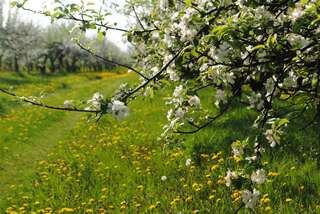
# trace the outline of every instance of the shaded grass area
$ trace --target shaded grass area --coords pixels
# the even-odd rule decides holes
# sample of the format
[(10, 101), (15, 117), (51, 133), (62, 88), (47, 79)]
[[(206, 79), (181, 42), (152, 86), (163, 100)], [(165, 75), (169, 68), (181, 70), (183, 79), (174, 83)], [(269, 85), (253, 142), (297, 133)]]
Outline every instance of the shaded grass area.
[[(230, 156), (230, 144), (236, 140), (242, 140), (248, 136), (254, 136), (255, 132), (251, 127), (256, 115), (249, 110), (239, 106), (210, 126), (194, 135), (183, 135), (183, 142), (168, 146), (157, 139), (161, 134), (167, 108), (163, 97), (167, 96), (167, 92), (163, 91), (152, 100), (139, 98), (130, 105), (131, 115), (124, 121), (117, 121), (109, 116), (104, 117), (97, 123), (86, 123), (86, 116), (64, 113), (41, 111), (35, 108), (26, 106), (14, 106), (14, 112), (7, 111), (6, 118), (17, 114), (16, 120), (0, 121), (5, 127), (13, 126), (15, 130), (19, 128), (19, 124), (31, 115), (36, 114), (28, 120), (33, 121), (37, 118), (42, 118), (36, 129), (21, 137), (14, 132), (6, 138), (8, 150), (2, 153), (12, 163), (18, 162), (18, 169), (12, 169), (16, 178), (12, 180), (13, 186), (5, 185), (7, 194), (0, 208), (4, 212), (14, 211), (44, 213), (177, 213), (231, 213), (241, 205), (240, 194), (237, 190), (226, 188), (224, 178), (226, 170), (236, 164)], [(267, 183), (259, 187), (263, 198), (259, 203), (256, 213), (320, 213), (320, 174), (316, 159), (319, 147), (318, 130), (316, 126), (302, 131), (299, 125), (293, 124), (288, 127), (289, 133), (283, 143), (273, 150), (266, 148), (263, 159), (266, 168), (270, 173)], [(107, 74), (78, 77), (74, 75), (62, 77), (45, 86), (38, 85), (16, 90), (32, 94), (44, 90), (48, 95), (46, 99), (56, 104), (63, 103), (62, 97), (72, 99), (90, 98), (92, 92), (99, 91), (109, 94), (123, 81), (134, 81), (132, 76), (121, 76), (115, 78)], [(31, 130), (32, 125), (27, 123), (21, 128)], [(17, 153), (23, 157), (20, 162), (14, 158)], [(188, 157), (192, 159), (190, 166), (184, 165)], [(7, 179), (4, 173), (0, 177), (1, 183)], [(63, 83), (69, 87), (57, 90)], [(203, 98), (203, 102), (209, 104), (214, 102)], [(22, 142), (26, 142), (26, 147), (19, 147)], [(250, 213), (242, 209), (239, 213)], [(167, 180), (162, 180), (161, 176), (166, 176)], [(1, 154), (0, 161), (5, 160)], [(22, 113), (29, 109), (28, 114)], [(0, 143), (0, 150), (4, 148)], [(2, 172), (9, 172), (8, 168)], [(6, 102), (5, 108), (9, 109)], [(26, 135), (30, 140), (25, 140)]]

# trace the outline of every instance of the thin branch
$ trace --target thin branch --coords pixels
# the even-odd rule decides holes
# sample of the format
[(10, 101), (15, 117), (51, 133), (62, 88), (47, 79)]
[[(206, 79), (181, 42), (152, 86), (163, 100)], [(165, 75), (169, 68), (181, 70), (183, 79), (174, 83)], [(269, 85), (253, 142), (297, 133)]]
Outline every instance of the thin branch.
[(136, 18), (139, 24), (144, 31), (145, 29), (136, 11), (134, 5), (132, 5), (132, 8), (134, 12)]
[[(105, 30), (113, 30), (127, 33), (128, 32), (132, 31), (131, 30), (120, 28), (109, 26), (108, 25), (94, 22), (93, 24), (99, 27), (105, 28)], [(90, 20), (86, 20), (82, 18), (78, 18), (71, 14), (67, 14), (66, 16), (60, 17), (61, 18), (67, 20), (71, 20), (84, 23), (87, 23), (91, 22)], [(32, 9), (27, 8), (23, 6), (19, 6), (19, 8), (23, 9), (23, 10), (38, 14), (44, 15), (46, 16), (50, 16), (46, 13), (41, 11), (37, 11)], [(157, 30), (155, 29), (145, 29), (140, 31), (135, 31), (133, 32), (140, 33), (146, 33), (151, 32)]]
[(170, 65), (180, 54), (186, 48), (182, 48), (175, 54), (177, 55), (173, 56), (169, 62), (163, 66), (161, 70), (152, 77), (147, 80), (138, 86), (132, 91), (128, 93), (127, 93), (125, 97), (123, 97), (123, 101), (127, 102), (127, 99), (139, 91), (143, 88), (147, 86), (150, 82), (158, 78)]
[(187, 131), (179, 130), (174, 133), (185, 134), (192, 134), (196, 133), (205, 128), (211, 124), (219, 118), (226, 113), (229, 108), (229, 105), (226, 105), (228, 106), (224, 108), (220, 113), (213, 117), (209, 117), (209, 121), (208, 121), (202, 125), (201, 126), (197, 126), (193, 125), (194, 127), (198, 127), (196, 129), (189, 131)]
[(139, 75), (145, 79), (148, 80), (150, 79), (148, 78), (140, 72), (133, 68), (127, 65), (110, 60), (106, 59), (106, 58), (99, 55), (95, 53), (89, 49), (85, 47), (79, 42), (77, 42), (77, 45), (83, 50), (87, 52), (93, 56), (99, 59), (108, 63), (109, 63), (126, 68), (131, 70)]
[[(129, 30), (115, 27), (108, 26), (103, 24), (95, 23), (93, 23), (97, 26), (105, 28), (107, 30), (112, 30), (124, 32), (129, 32)], [(64, 16), (60, 18), (68, 20), (73, 20), (79, 22), (89, 22), (89, 20), (87, 20), (81, 19), (76, 17), (71, 14), (66, 15), (68, 16)], [(18, 6), (18, 8), (20, 8), (26, 11), (47, 16), (50, 16), (46, 13), (41, 11), (37, 11), (29, 8), (27, 8), (23, 6)]]
[(4, 89), (0, 88), (0, 92), (1, 92), (12, 97), (14, 97), (26, 103), (28, 103), (37, 106), (49, 109), (61, 111), (77, 112), (92, 113), (97, 113), (95, 114), (101, 113), (101, 111), (95, 110), (88, 110), (73, 108), (69, 108), (53, 106), (38, 102), (27, 99), (28, 98), (21, 97), (15, 94)]

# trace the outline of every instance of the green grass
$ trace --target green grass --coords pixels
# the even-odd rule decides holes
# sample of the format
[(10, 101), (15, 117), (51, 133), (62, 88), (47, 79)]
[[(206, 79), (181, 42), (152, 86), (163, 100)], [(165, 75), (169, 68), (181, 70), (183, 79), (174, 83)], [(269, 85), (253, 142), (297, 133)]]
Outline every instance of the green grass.
[[(98, 122), (86, 122), (87, 116), (82, 114), (50, 111), (18, 103), (0, 94), (0, 159), (1, 163), (0, 170), (0, 212), (41, 213), (177, 213), (231, 213), (240, 206), (239, 192), (226, 188), (223, 179), (227, 168), (235, 164), (230, 158), (230, 144), (234, 141), (255, 134), (251, 127), (255, 114), (240, 106), (209, 127), (194, 135), (182, 135), (183, 141), (174, 145), (167, 145), (158, 140), (165, 122), (166, 109), (163, 98), (167, 95), (165, 90), (151, 100), (140, 98), (130, 103), (131, 115), (124, 121), (117, 121), (109, 116), (104, 117)], [(263, 158), (267, 171), (279, 173), (268, 177), (268, 182), (260, 186), (260, 190), (270, 201), (260, 202), (256, 211), (260, 213), (320, 213), (320, 173), (316, 158), (319, 154), (319, 143), (317, 129), (312, 127), (302, 131), (297, 124), (290, 126), (290, 133), (284, 143), (275, 150), (267, 150)], [(59, 76), (42, 78), (29, 76), (22, 78), (5, 73), (0, 75), (5, 81), (1, 81), (0, 86), (11, 84), (18, 94), (34, 95), (45, 94), (45, 100), (53, 104), (62, 104), (65, 99), (88, 99), (98, 90), (109, 96), (119, 84), (126, 81), (132, 82), (136, 79), (132, 76), (109, 76), (105, 74), (88, 74)], [(187, 158), (192, 158), (192, 165), (186, 168), (185, 163)], [(212, 101), (202, 98), (203, 102), (209, 105)], [(163, 175), (168, 176), (166, 181), (160, 180)], [(239, 213), (250, 213), (243, 209)]]

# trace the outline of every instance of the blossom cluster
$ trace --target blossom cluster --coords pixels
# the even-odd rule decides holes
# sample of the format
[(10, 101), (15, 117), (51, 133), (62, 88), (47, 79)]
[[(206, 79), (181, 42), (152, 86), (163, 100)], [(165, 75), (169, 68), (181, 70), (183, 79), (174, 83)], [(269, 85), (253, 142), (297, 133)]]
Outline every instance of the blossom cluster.
[[(242, 199), (247, 208), (254, 209), (260, 195), (259, 188), (266, 180), (266, 170), (261, 168), (261, 157), (265, 150), (274, 148), (280, 144), (288, 119), (280, 119), (275, 116), (279, 110), (274, 103), (276, 99), (280, 101), (294, 100), (297, 95), (316, 100), (318, 96), (319, 84), (319, 75), (317, 71), (316, 64), (319, 52), (319, 27), (317, 8), (320, 2), (312, 0), (289, 4), (285, 2), (277, 4), (272, 0), (256, 2), (239, 0), (212, 1), (198, 0), (188, 4), (173, 3), (166, 0), (160, 0), (160, 7), (155, 6), (153, 10), (143, 18), (154, 21), (156, 27), (148, 38), (148, 32), (141, 37), (136, 36), (132, 43), (138, 49), (136, 57), (140, 59), (137, 65), (145, 68), (146, 74), (151, 76), (161, 71), (162, 67), (167, 65), (179, 49), (183, 48), (183, 53), (169, 64), (161, 77), (165, 77), (174, 84), (172, 96), (166, 101), (170, 108), (167, 114), (168, 124), (164, 126), (164, 136), (185, 128), (191, 128), (190, 132), (198, 130), (202, 123), (207, 123), (212, 121), (211, 109), (202, 104), (200, 100), (211, 100), (218, 112), (234, 107), (232, 103), (238, 101), (259, 114), (253, 125), (261, 133), (254, 139), (247, 139), (246, 143), (240, 142), (232, 143), (232, 150), (235, 160), (244, 161), (249, 165), (260, 166), (250, 171), (242, 170), (228, 171), (225, 178), (227, 187), (232, 187), (233, 180), (246, 179), (251, 185), (251, 189), (242, 189)], [(201, 97), (198, 92), (210, 88), (214, 89), (210, 96)], [(316, 106), (310, 107), (314, 102), (306, 103), (306, 108), (316, 109)], [(248, 155), (249, 150), (248, 145), (252, 145), (254, 154)]]

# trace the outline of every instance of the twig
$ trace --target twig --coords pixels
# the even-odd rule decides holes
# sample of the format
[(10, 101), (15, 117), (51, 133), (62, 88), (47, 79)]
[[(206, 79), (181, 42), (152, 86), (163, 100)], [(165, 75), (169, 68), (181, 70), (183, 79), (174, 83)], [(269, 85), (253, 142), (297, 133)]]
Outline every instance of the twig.
[(93, 113), (97, 113), (95, 114), (101, 113), (101, 111), (95, 110), (88, 110), (73, 108), (69, 108), (53, 106), (38, 102), (33, 101), (23, 97), (21, 97), (15, 94), (4, 89), (0, 88), (0, 92), (1, 92), (8, 95), (19, 99), (24, 102), (37, 106), (49, 109), (61, 111), (78, 112)]
[(134, 5), (132, 5), (132, 8), (134, 12), (136, 18), (139, 24), (144, 31), (145, 29), (136, 11)]
[(220, 113), (213, 117), (209, 117), (209, 121), (200, 126), (196, 126), (198, 127), (194, 130), (189, 131), (185, 131), (181, 130), (175, 131), (175, 133), (184, 134), (193, 134), (198, 132), (204, 128), (205, 128), (211, 124), (220, 117), (225, 114), (225, 112), (229, 109), (229, 105), (228, 103), (227, 107), (224, 108)]
[(123, 101), (127, 102), (127, 99), (139, 91), (146, 86), (152, 81), (158, 78), (170, 65), (180, 54), (186, 48), (181, 48), (176, 54), (176, 55), (172, 57), (170, 61), (162, 67), (162, 69), (152, 77), (147, 80), (138, 86), (132, 91), (128, 93), (127, 93), (125, 97), (123, 97)]
[(136, 73), (142, 77), (147, 80), (149, 80), (149, 78), (148, 78), (140, 72), (133, 68), (127, 65), (110, 60), (95, 53), (89, 49), (85, 47), (79, 42), (77, 42), (77, 45), (83, 50), (87, 52), (93, 56), (100, 59), (101, 60), (106, 62), (109, 63), (126, 68), (131, 70)]

